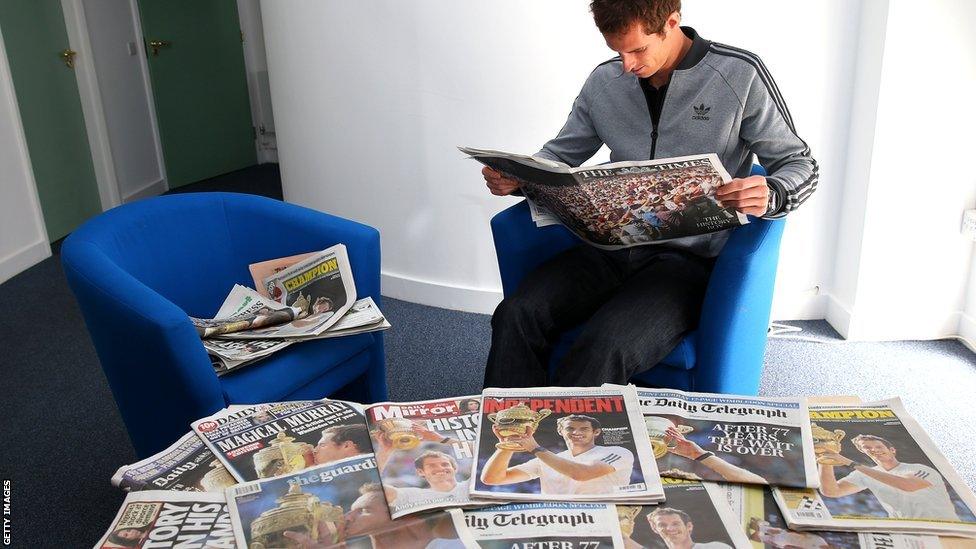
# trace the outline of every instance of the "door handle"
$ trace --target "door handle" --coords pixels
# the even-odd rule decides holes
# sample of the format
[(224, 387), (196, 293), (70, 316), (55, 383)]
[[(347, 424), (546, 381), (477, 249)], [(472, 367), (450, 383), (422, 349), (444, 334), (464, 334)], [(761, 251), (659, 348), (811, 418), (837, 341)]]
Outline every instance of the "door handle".
[(65, 49), (58, 55), (61, 57), (67, 68), (72, 69), (74, 68), (74, 58), (78, 53), (70, 49)]
[(149, 43), (150, 48), (153, 50), (152, 53), (153, 56), (158, 56), (160, 48), (170, 46), (171, 42), (164, 40), (151, 40)]

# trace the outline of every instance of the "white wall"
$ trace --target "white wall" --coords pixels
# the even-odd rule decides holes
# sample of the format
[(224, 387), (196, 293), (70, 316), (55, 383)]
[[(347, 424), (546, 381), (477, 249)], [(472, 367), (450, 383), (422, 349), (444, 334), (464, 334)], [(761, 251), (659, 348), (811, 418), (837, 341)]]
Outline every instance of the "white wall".
[(119, 196), (123, 202), (138, 197), (156, 194), (166, 190), (161, 152), (157, 138), (141, 31), (138, 26), (138, 16), (134, 2), (114, 0), (81, 0), (97, 83), (96, 96), (89, 101), (100, 101), (100, 114), (104, 120), (104, 128)]
[(0, 35), (0, 198), (0, 278), (1, 283), (51, 255), (30, 162), (9, 66), (2, 37)]
[[(976, 202), (976, 172), (969, 166), (976, 142), (971, 133), (976, 124), (976, 112), (968, 106), (976, 92), (976, 39), (971, 32), (972, 21), (976, 21), (976, 4), (965, 0), (942, 0), (927, 2), (922, 12), (912, 3), (890, 2), (877, 106), (877, 124), (870, 160), (870, 172), (866, 182), (850, 181), (846, 184), (866, 186), (863, 227), (860, 257), (855, 279), (848, 273), (839, 273), (835, 284), (856, 287), (855, 295), (845, 303), (851, 314), (836, 324), (851, 339), (914, 339), (944, 337), (958, 332), (969, 280), (973, 243), (959, 233), (962, 213)], [(845, 216), (856, 214), (845, 210)]]
[[(488, 224), (490, 216), (517, 200), (492, 197), (485, 190), (478, 165), (455, 152), (456, 144), (532, 152), (559, 130), (581, 85), (595, 64), (613, 55), (594, 26), (585, 0), (509, 1), (475, 4), (433, 0), (407, 3), (388, 0), (369, 3), (317, 2), (261, 3), (286, 199), (375, 225), (383, 236), (385, 295), (446, 307), (489, 312), (500, 297), (500, 286)], [(758, 51), (777, 80), (802, 136), (807, 140), (821, 164), (821, 188), (788, 224), (773, 315), (782, 318), (822, 318), (826, 301), (816, 293), (830, 277), (845, 155), (857, 25), (848, 0), (820, 2), (762, 0), (746, 10), (737, 4), (686, 0), (684, 21), (708, 38)]]

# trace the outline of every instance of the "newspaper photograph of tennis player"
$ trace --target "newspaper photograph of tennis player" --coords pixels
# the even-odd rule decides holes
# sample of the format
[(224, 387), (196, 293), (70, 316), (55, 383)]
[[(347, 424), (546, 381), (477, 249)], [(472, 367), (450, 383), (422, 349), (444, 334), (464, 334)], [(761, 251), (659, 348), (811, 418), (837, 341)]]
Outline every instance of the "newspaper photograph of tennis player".
[(625, 546), (629, 549), (729, 549), (747, 547), (748, 540), (738, 527), (734, 516), (725, 501), (723, 491), (717, 486), (696, 481), (665, 478), (663, 482), (665, 495), (665, 503), (651, 506), (617, 506), (620, 524)]
[(732, 208), (725, 208), (715, 197), (715, 190), (732, 180), (715, 154), (698, 155), (633, 162), (621, 162), (578, 168), (568, 168), (540, 158), (482, 149), (460, 148), (474, 159), (519, 181), (521, 190), (538, 211), (540, 206), (581, 238), (598, 247), (614, 249), (725, 230), (748, 222), (747, 218)]
[(855, 406), (812, 406), (810, 412), (821, 485), (818, 491), (806, 493), (777, 488), (773, 493), (791, 527), (879, 531), (916, 531), (976, 536), (976, 497), (896, 398), (886, 401)]
[(380, 482), (375, 457), (369, 454), (314, 467), (299, 473), (237, 485), (226, 492), (235, 536), (239, 547), (258, 548), (297, 547), (308, 549), (324, 549), (345, 542), (345, 547), (371, 547), (378, 549), (401, 547), (411, 549), (464, 547), (454, 522), (446, 512), (423, 518), (410, 517), (396, 521), (391, 519)]
[(625, 547), (619, 528), (616, 511), (612, 504), (600, 503), (543, 502), (539, 503), (518, 503), (463, 511), (467, 535), (482, 549), (615, 549)]
[(365, 411), (366, 418), (385, 495), (393, 518), (431, 509), (465, 506), (473, 503), (468, 495), (470, 474), (473, 468), (474, 447), (480, 415), (480, 396), (465, 396), (460, 398), (396, 403), (380, 403), (368, 406)]
[(633, 386), (610, 388), (591, 388), (486, 389), (483, 394), (475, 473), (472, 478), (471, 495), (491, 499), (513, 499), (595, 501), (659, 501), (663, 493), (650, 451), (650, 445), (644, 433)]
[(770, 484), (801, 487), (814, 487), (819, 485), (805, 398), (777, 398), (685, 392), (671, 389), (639, 388), (637, 392), (647, 431), (659, 471), (666, 477), (752, 484)]
[(249, 409), (246, 413), (234, 413), (234, 420), (225, 420), (226, 411), (193, 422), (192, 428), (236, 480), (243, 482), (297, 472), (309, 467), (357, 455), (372, 453), (372, 447), (361, 405), (344, 401), (325, 399), (314, 401), (298, 401), (260, 405)]

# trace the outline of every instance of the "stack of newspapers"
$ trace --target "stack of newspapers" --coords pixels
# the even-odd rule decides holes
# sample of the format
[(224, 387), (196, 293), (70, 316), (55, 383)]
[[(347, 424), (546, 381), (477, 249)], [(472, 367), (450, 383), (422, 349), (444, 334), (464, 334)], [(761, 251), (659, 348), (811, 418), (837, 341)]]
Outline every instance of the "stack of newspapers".
[(596, 388), (485, 389), (482, 394), (425, 401), (363, 404), (327, 399), (231, 407), (192, 423), (189, 433), (161, 453), (119, 469), (111, 482), (129, 492), (117, 516), (96, 547), (239, 547), (252, 549), (353, 547), (575, 549), (640, 547), (710, 549), (747, 548), (951, 548), (976, 546), (976, 497), (896, 399), (850, 406), (809, 406), (803, 397), (776, 398), (723, 395), (607, 385)]
[(202, 339), (217, 374), (221, 375), (264, 358), (298, 341), (337, 337), (387, 329), (390, 325), (371, 297), (356, 300), (356, 290), (345, 246), (340, 244), (322, 251), (276, 259), (250, 265), (249, 268), (257, 290), (235, 284), (214, 318), (190, 318)]

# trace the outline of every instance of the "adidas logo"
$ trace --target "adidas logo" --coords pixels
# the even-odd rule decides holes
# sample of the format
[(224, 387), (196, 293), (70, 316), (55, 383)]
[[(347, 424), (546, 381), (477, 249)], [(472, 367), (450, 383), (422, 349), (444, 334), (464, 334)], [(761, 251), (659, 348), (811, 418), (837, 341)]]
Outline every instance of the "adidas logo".
[(707, 115), (711, 107), (705, 106), (703, 102), (700, 106), (693, 106), (695, 114), (692, 118), (694, 120), (700, 120), (707, 121), (711, 119)]

